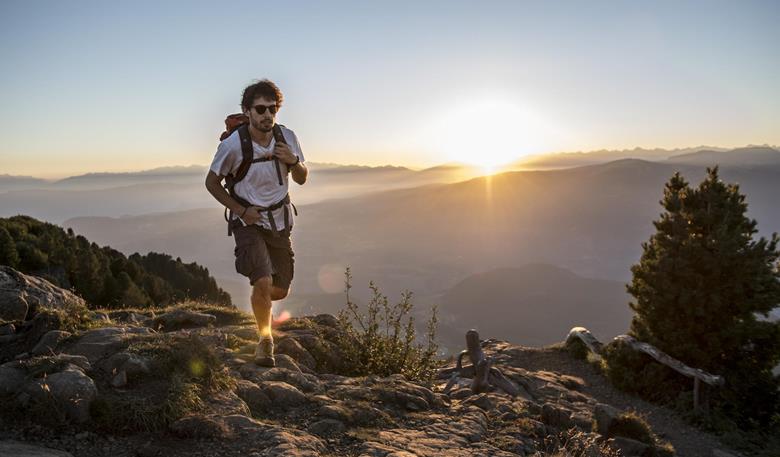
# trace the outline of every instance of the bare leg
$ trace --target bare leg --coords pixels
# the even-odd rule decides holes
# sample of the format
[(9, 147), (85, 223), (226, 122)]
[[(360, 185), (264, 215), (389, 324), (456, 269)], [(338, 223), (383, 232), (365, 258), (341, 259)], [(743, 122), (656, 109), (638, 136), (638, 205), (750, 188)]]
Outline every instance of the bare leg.
[(255, 316), (259, 334), (261, 339), (271, 336), (272, 308), (272, 299), (271, 295), (272, 285), (272, 277), (261, 277), (254, 283), (251, 298), (252, 309)]
[(252, 307), (257, 323), (260, 339), (272, 337), (272, 301), (284, 299), (289, 294), (289, 289), (283, 289), (272, 285), (272, 277), (262, 277), (256, 281), (253, 287), (251, 298)]

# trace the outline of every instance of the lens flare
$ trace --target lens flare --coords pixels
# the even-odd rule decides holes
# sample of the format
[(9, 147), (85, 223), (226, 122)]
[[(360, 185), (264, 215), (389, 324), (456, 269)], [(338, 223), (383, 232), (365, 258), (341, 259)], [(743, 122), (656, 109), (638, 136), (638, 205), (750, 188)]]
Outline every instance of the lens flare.
[(343, 291), (344, 287), (344, 273), (347, 266), (340, 264), (327, 264), (320, 267), (318, 274), (318, 284), (323, 291), (327, 293), (337, 293)]
[(271, 324), (275, 327), (288, 320), (291, 318), (291, 314), (289, 311), (285, 310), (280, 313), (280, 314), (277, 318), (273, 319), (273, 324)]
[(205, 364), (201, 360), (197, 359), (190, 360), (189, 369), (193, 376), (200, 377), (205, 373)]

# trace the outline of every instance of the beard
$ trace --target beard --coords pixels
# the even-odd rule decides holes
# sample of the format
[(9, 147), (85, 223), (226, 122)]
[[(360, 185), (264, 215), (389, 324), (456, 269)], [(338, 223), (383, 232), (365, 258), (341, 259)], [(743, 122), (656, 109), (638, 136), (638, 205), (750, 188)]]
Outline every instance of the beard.
[(252, 126), (257, 130), (266, 133), (272, 131), (274, 123), (273, 120), (264, 120), (256, 121), (252, 120)]

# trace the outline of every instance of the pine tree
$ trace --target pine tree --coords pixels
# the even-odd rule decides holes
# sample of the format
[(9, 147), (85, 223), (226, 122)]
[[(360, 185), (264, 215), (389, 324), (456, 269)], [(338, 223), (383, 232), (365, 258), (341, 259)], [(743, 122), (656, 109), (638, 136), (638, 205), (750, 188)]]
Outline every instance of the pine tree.
[[(643, 246), (643, 253), (639, 263), (631, 268), (634, 277), (626, 289), (635, 298), (629, 305), (636, 313), (631, 324), (631, 333), (640, 340), (647, 342), (689, 365), (723, 375), (728, 383), (725, 396), (740, 413), (745, 413), (758, 402), (764, 405), (760, 414), (762, 420), (768, 420), (778, 407), (777, 382), (770, 371), (780, 360), (780, 324), (757, 319), (757, 315), (765, 315), (780, 303), (780, 273), (778, 269), (778, 237), (753, 239), (757, 232), (757, 222), (746, 216), (747, 204), (737, 185), (728, 185), (719, 180), (717, 167), (707, 170), (707, 176), (697, 188), (691, 188), (679, 174), (675, 174), (666, 185), (661, 203), (665, 211), (654, 224), (657, 231)], [(760, 413), (752, 410), (754, 419)]]
[(21, 260), (16, 249), (15, 242), (8, 231), (5, 227), (0, 226), (0, 265), (7, 265), (16, 268)]

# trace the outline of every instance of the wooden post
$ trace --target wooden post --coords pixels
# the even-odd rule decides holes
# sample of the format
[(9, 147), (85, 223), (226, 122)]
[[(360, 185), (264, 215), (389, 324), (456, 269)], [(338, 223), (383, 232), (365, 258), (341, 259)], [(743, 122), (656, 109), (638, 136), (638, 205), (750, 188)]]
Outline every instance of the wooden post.
[[(447, 384), (444, 389), (444, 393), (448, 394), (456, 382), (458, 377), (472, 377), (471, 390), (475, 393), (490, 391), (494, 387), (502, 390), (514, 397), (521, 393), (520, 388), (497, 368), (492, 366), (493, 362), (491, 358), (486, 357), (481, 347), (478, 331), (471, 329), (466, 334), (466, 349), (458, 355), (455, 367), (443, 370), (439, 373), (439, 377), (445, 377), (451, 375)], [(467, 354), (473, 365), (463, 367), (462, 360)]]

